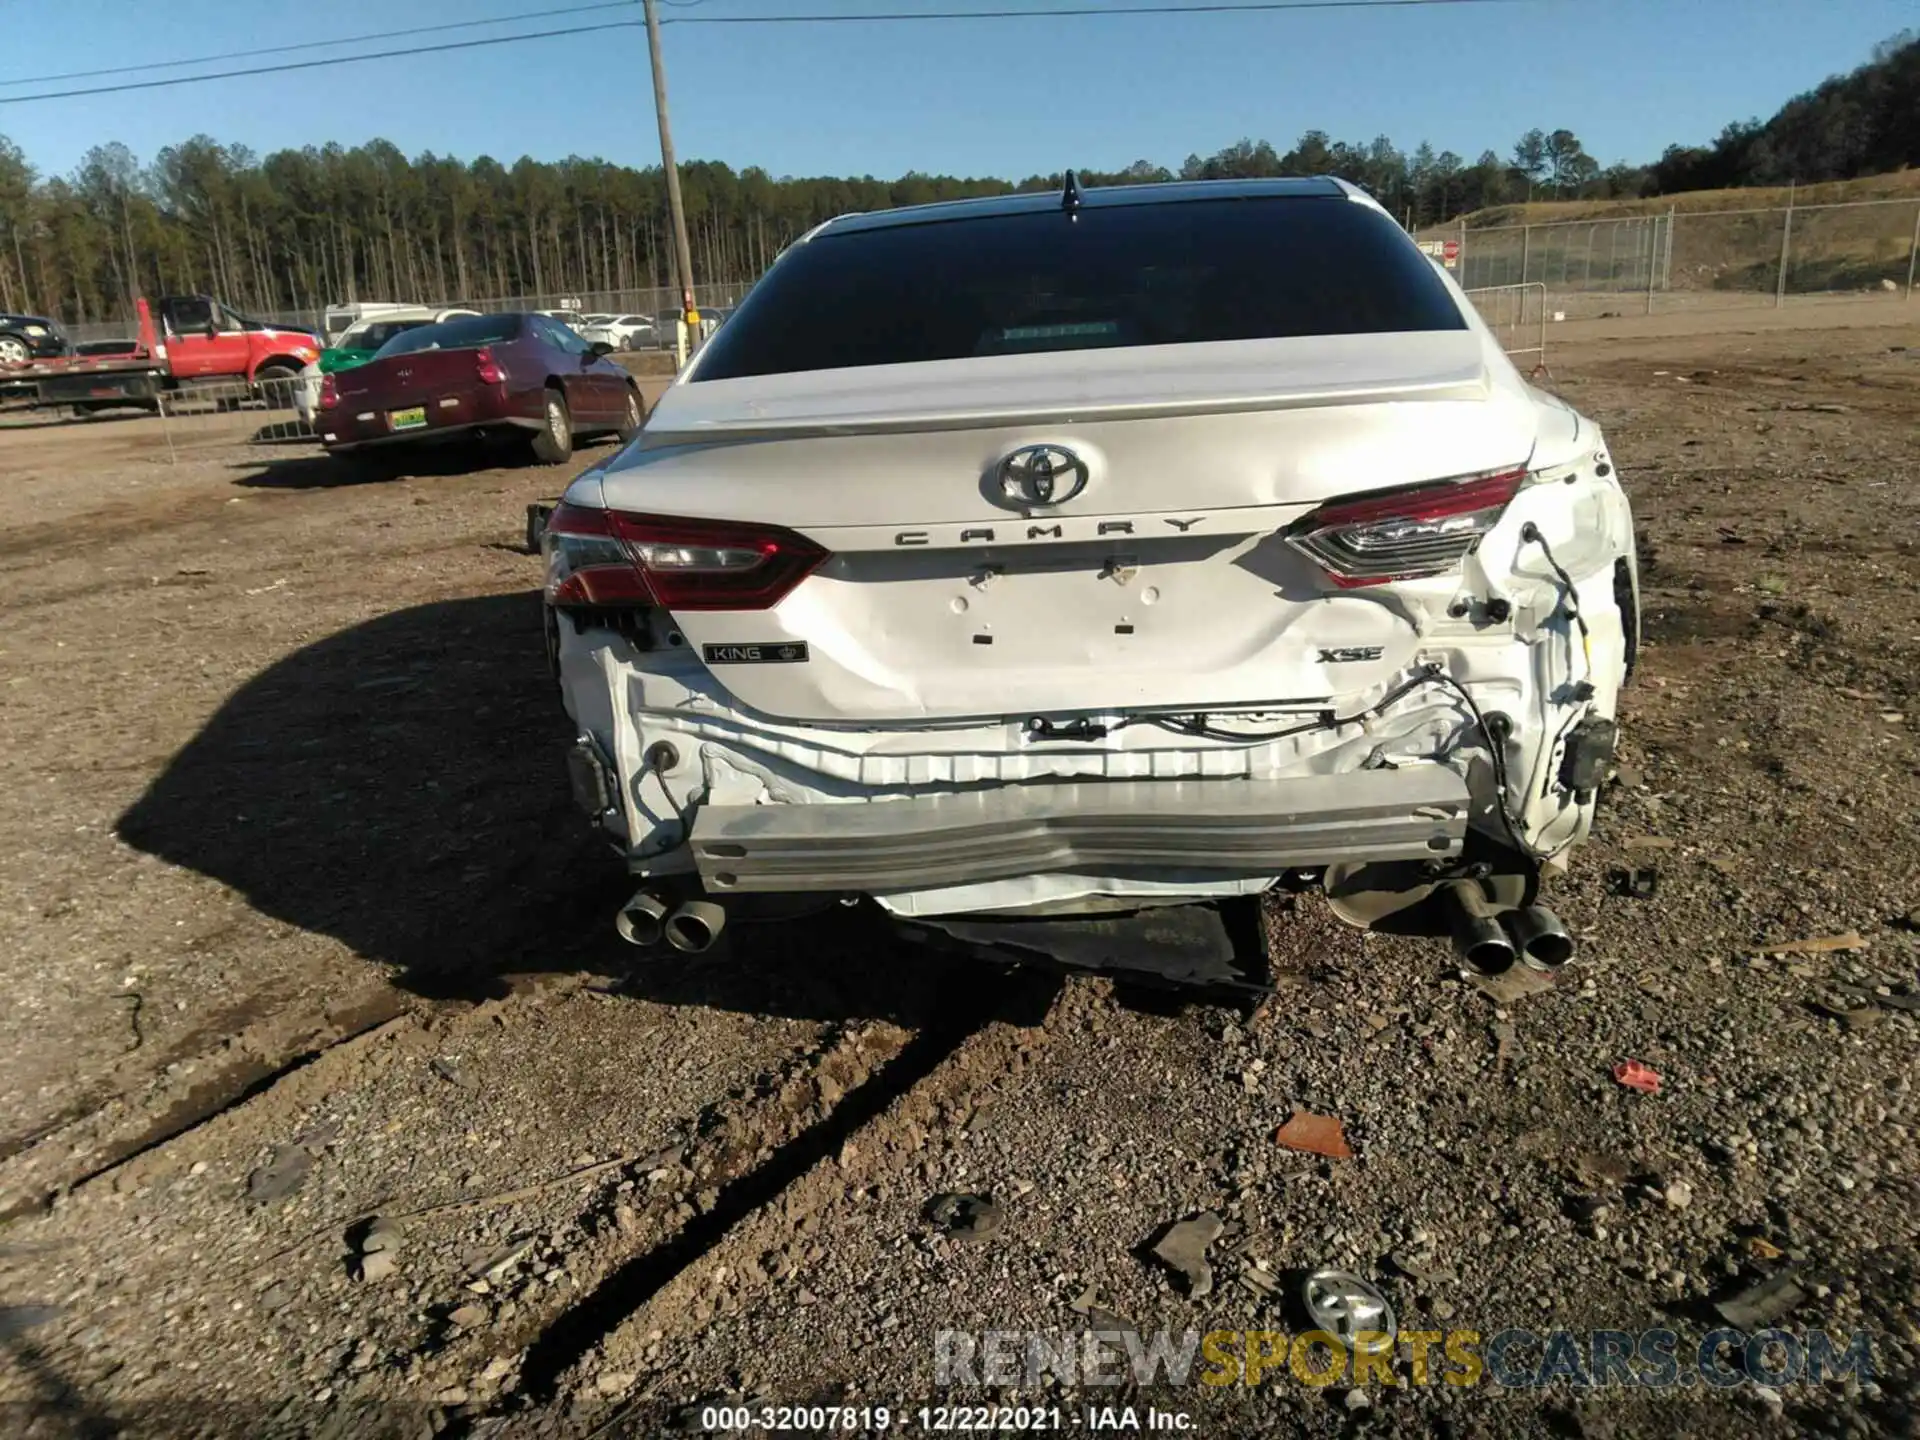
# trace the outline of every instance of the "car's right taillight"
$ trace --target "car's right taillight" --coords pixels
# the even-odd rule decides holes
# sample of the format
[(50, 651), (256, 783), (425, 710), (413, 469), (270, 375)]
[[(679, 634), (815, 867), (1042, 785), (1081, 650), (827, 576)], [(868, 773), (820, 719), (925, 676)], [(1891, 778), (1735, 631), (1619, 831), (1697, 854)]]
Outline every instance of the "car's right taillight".
[(482, 346), (475, 353), (477, 379), (483, 384), (496, 385), (503, 383), (506, 377), (503, 369), (498, 363), (490, 347)]
[(325, 410), (336, 408), (340, 400), (338, 385), (333, 374), (326, 374), (322, 378), (318, 396), (318, 408)]
[(803, 536), (781, 528), (726, 521), (689, 520), (562, 504), (548, 518), (548, 602), (559, 607), (656, 605), (671, 610), (762, 610), (774, 607), (828, 557), (828, 552)]
[(1523, 467), (1370, 494), (1321, 506), (1290, 528), (1287, 541), (1315, 561), (1338, 587), (1353, 588), (1442, 574), (1456, 566), (1495, 524), (1528, 475)]

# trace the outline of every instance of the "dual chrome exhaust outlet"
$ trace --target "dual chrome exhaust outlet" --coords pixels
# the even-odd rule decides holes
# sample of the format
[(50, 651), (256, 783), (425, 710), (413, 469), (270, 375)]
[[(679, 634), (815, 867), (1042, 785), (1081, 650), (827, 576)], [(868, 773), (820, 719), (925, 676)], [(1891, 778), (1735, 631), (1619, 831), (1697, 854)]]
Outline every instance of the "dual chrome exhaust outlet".
[(1442, 887), (1443, 901), (1456, 954), (1466, 966), (1481, 974), (1496, 975), (1511, 969), (1515, 962), (1546, 974), (1558, 970), (1572, 958), (1576, 944), (1556, 914), (1540, 905), (1504, 910), (1489, 899), (1479, 884), (1470, 880), (1453, 880)]
[(1572, 959), (1575, 948), (1574, 939), (1554, 912), (1543, 906), (1535, 905), (1507, 912), (1500, 918), (1522, 963), (1534, 969), (1546, 972), (1556, 971)]
[(616, 914), (616, 927), (622, 939), (635, 946), (650, 947), (665, 939), (673, 948), (688, 954), (704, 953), (718, 940), (726, 925), (726, 911), (711, 901), (693, 900), (674, 906), (656, 892), (643, 889), (635, 894)]
[[(1496, 905), (1475, 880), (1454, 880), (1442, 886), (1442, 900), (1457, 957), (1469, 968), (1484, 975), (1500, 975), (1518, 964), (1543, 973), (1555, 972), (1572, 959), (1576, 942), (1553, 911), (1538, 905), (1509, 909)], [(641, 889), (616, 913), (615, 925), (623, 941), (649, 948), (663, 940), (682, 953), (699, 954), (711, 949), (726, 928), (726, 909), (710, 900), (692, 900), (674, 905), (656, 891)]]

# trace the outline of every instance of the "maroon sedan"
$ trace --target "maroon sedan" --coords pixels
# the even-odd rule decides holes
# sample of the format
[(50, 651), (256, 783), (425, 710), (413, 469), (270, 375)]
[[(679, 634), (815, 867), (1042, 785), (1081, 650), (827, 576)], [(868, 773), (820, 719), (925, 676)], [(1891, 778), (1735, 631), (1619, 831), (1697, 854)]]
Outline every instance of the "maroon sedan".
[(568, 460), (578, 435), (613, 432), (626, 439), (640, 428), (645, 410), (632, 376), (560, 322), (536, 313), (465, 317), (408, 330), (394, 337), (368, 363), (325, 376), (314, 423), (329, 454), (345, 455), (380, 447), (486, 432), (523, 431), (530, 436), (535, 457), (553, 465)]

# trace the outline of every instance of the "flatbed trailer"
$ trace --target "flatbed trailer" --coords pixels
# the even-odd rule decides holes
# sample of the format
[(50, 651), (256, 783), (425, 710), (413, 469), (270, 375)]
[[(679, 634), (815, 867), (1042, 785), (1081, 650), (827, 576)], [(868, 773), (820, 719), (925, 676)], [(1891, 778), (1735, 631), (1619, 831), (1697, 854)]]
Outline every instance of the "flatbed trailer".
[(101, 357), (72, 355), (0, 367), (0, 399), (23, 401), (34, 407), (70, 405), (82, 410), (117, 405), (133, 405), (157, 410), (160, 394), (171, 386), (172, 376), (166, 362), (166, 350), (158, 341), (150, 308), (143, 298), (137, 302), (139, 336), (131, 352)]
[(163, 395), (214, 382), (230, 386), (238, 382), (265, 389), (265, 381), (289, 381), (320, 352), (317, 340), (309, 334), (248, 321), (239, 323), (220, 303), (203, 296), (162, 300), (169, 330), (164, 339), (156, 328), (151, 308), (144, 298), (137, 300), (138, 336), (131, 351), (105, 356), (72, 355), (0, 367), (0, 401), (24, 402), (31, 407), (71, 406), (81, 411), (131, 406), (158, 411)]

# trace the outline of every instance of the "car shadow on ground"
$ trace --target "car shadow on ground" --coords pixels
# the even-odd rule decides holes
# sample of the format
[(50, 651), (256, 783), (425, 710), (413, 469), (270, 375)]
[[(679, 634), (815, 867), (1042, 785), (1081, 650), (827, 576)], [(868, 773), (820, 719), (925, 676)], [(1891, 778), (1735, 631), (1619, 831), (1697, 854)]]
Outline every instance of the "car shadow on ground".
[(416, 450), (334, 457), (312, 448), (280, 458), (247, 460), (232, 467), (246, 472), (232, 482), (239, 487), (292, 490), (325, 489), (392, 482), (412, 477), (446, 477), (467, 475), (480, 470), (538, 468), (526, 446), (486, 445), (478, 443), (421, 447)]
[(109, 425), (128, 421), (151, 420), (157, 418), (150, 409), (130, 406), (89, 414), (76, 414), (65, 409), (33, 411), (0, 411), (0, 435), (10, 431), (33, 431), (87, 425)]
[(420, 478), (463, 476), (486, 470), (526, 470), (550, 472), (555, 478), (555, 493), (582, 468), (618, 443), (612, 440), (581, 439), (568, 465), (546, 466), (533, 457), (530, 447), (522, 440), (507, 438), (374, 450), (336, 458), (313, 448), (278, 458), (250, 458), (231, 467), (244, 472), (232, 482), (243, 488), (296, 490), (337, 488)]
[(777, 923), (733, 925), (706, 956), (636, 949), (617, 938), (612, 917), (634, 888), (618, 858), (592, 834), (569, 794), (563, 755), (572, 733), (546, 665), (537, 591), (426, 604), (385, 615), (299, 649), (238, 689), (118, 822), (120, 836), (136, 848), (234, 887), (259, 911), (299, 928), (335, 937), (361, 955), (392, 967), (402, 989), (439, 998), (501, 995), (512, 975), (555, 971), (603, 975), (618, 992), (660, 1001), (817, 1019), (882, 1018), (918, 1025), (956, 962), (906, 944), (872, 911), (826, 905), (818, 913)]

